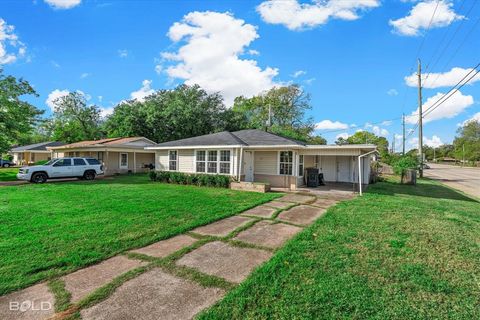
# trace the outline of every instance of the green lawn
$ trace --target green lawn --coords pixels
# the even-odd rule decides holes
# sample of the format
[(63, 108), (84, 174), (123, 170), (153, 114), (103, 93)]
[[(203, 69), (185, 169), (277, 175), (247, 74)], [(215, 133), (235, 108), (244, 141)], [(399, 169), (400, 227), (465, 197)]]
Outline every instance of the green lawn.
[(257, 271), (244, 283), (232, 291), (220, 302), (202, 315), (201, 319), (469, 319), (480, 319), (480, 207), (479, 203), (435, 182), (421, 181), (417, 187), (385, 182), (371, 186), (364, 196), (340, 204), (330, 209), (326, 215), (299, 235)]
[(13, 181), (17, 180), (16, 175), (18, 172), (18, 168), (0, 168), (0, 181)]
[(232, 215), (279, 196), (279, 194), (263, 194), (202, 187), (171, 185), (150, 182), (147, 177), (142, 175), (100, 180), (93, 182), (65, 182), (5, 187), (0, 188), (0, 295), (24, 287), (40, 280), (66, 273), (83, 266), (94, 263), (131, 248), (138, 247), (184, 232), (198, 226)]

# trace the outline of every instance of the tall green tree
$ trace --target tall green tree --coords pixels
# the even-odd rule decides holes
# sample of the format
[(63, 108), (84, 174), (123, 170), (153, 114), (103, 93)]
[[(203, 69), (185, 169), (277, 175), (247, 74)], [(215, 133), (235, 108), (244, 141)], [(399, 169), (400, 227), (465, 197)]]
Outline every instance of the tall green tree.
[(461, 127), (457, 131), (458, 136), (454, 140), (453, 144), (455, 149), (454, 153), (455, 153), (457, 159), (463, 159), (463, 156), (465, 156), (465, 160), (470, 161), (480, 161), (480, 122), (475, 120), (471, 120)]
[(310, 95), (297, 85), (289, 85), (291, 86), (277, 87), (273, 88), (259, 95), (250, 98), (240, 97), (236, 97), (232, 111), (237, 119), (237, 126), (246, 129), (246, 128), (267, 129), (274, 133), (311, 143), (326, 143), (325, 139), (319, 136), (314, 136), (314, 127), (313, 118), (306, 118), (306, 112), (312, 108), (310, 101)]
[(99, 107), (95, 105), (87, 105), (87, 101), (85, 95), (80, 92), (72, 92), (67, 95), (59, 98), (54, 101), (54, 115), (47, 125), (48, 129), (52, 131), (54, 139), (68, 143), (84, 140), (94, 140), (102, 137), (101, 124), (101, 112)]
[(34, 126), (38, 121), (43, 112), (21, 98), (28, 95), (38, 96), (35, 91), (27, 81), (10, 76), (5, 76), (0, 68), (0, 155), (10, 149), (12, 145), (18, 144), (22, 136), (31, 132)]
[(161, 142), (191, 137), (221, 131), (229, 127), (228, 123), (233, 115), (228, 113), (223, 103), (223, 98), (217, 93), (209, 94), (197, 85), (190, 86), (186, 85), (181, 85), (173, 90), (159, 90), (142, 101), (132, 100), (124, 102), (115, 108), (114, 112), (106, 121), (105, 128), (109, 136), (128, 136), (141, 135), (157, 142)]
[(378, 150), (382, 156), (388, 155), (388, 148), (389, 144), (387, 139), (384, 137), (378, 136), (373, 133), (367, 131), (358, 131), (353, 135), (345, 139), (340, 136), (335, 143), (338, 145), (353, 144), (372, 144), (376, 145)]

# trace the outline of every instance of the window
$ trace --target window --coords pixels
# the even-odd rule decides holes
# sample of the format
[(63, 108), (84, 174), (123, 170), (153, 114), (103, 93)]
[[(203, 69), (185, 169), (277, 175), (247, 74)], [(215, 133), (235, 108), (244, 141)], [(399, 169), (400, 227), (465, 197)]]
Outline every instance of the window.
[(280, 153), (279, 166), (279, 174), (282, 175), (292, 175), (293, 163), (293, 152), (291, 151), (281, 151)]
[(208, 151), (207, 172), (210, 173), (217, 173), (217, 151), (215, 150), (210, 150)]
[(74, 161), (74, 166), (82, 166), (86, 165), (85, 161), (82, 159), (73, 159)]
[(304, 155), (299, 155), (298, 173), (298, 176), (304, 176)]
[(220, 153), (220, 173), (229, 174), (230, 174), (230, 150), (221, 150)]
[(206, 169), (206, 151), (202, 150), (200, 151), (196, 151), (196, 172), (204, 173)]
[(101, 164), (99, 160), (93, 158), (89, 158), (87, 159), (86, 159), (88, 163), (88, 164), (93, 165), (99, 165)]
[(169, 170), (172, 171), (176, 171), (177, 169), (177, 151), (173, 150), (174, 151), (169, 151)]
[(61, 159), (56, 162), (53, 166), (55, 167), (70, 166), (71, 166), (71, 159), (67, 158), (63, 158), (65, 159)]
[(128, 166), (128, 154), (126, 153), (120, 153), (120, 168), (127, 168)]

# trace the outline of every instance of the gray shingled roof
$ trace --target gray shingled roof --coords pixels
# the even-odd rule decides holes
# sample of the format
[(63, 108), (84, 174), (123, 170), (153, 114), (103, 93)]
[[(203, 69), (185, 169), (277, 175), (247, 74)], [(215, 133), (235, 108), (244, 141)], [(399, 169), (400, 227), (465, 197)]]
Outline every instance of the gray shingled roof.
[(304, 143), (260, 130), (256, 129), (249, 129), (232, 132), (226, 131), (184, 139), (178, 140), (157, 144), (155, 147), (164, 147), (213, 146), (223, 146), (236, 145), (253, 146), (258, 145), (271, 146), (294, 145), (305, 145)]
[(11, 149), (11, 152), (15, 152), (34, 151), (49, 151), (45, 148), (48, 147), (52, 147), (61, 146), (65, 144), (62, 142), (52, 141), (54, 142), (45, 142), (34, 144), (29, 145), (21, 146)]

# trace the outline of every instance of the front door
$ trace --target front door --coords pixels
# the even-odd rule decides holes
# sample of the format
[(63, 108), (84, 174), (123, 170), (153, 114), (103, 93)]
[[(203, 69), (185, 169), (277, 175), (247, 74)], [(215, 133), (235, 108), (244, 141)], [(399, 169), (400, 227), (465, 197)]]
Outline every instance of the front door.
[(340, 182), (352, 182), (350, 173), (351, 171), (351, 164), (350, 157), (344, 156), (341, 156), (337, 157), (337, 181)]
[(254, 156), (252, 151), (245, 151), (244, 158), (245, 177), (245, 181), (248, 182), (253, 182), (254, 180)]

